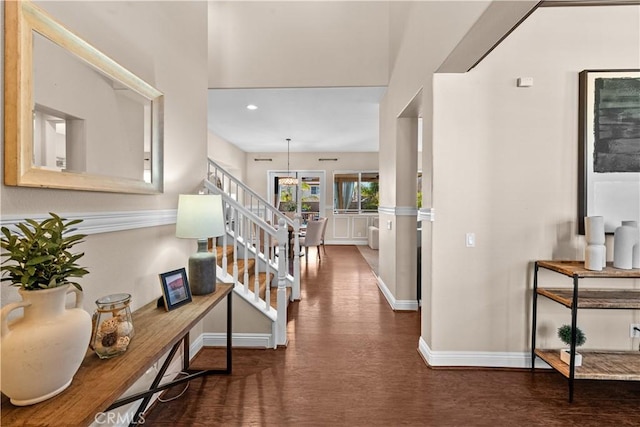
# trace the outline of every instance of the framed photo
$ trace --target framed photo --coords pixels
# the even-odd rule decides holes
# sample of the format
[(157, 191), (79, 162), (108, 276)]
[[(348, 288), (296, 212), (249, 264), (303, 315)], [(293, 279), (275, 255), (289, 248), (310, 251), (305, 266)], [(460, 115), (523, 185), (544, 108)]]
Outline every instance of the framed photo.
[(603, 216), (605, 221), (605, 233), (613, 233), (623, 220), (633, 220), (640, 221), (640, 70), (586, 70), (579, 73), (579, 138), (578, 221), (580, 234), (584, 234), (584, 216)]
[(160, 278), (162, 289), (165, 308), (168, 312), (169, 311), (192, 301), (192, 297), (188, 282), (185, 268), (181, 268), (176, 270), (160, 274)]

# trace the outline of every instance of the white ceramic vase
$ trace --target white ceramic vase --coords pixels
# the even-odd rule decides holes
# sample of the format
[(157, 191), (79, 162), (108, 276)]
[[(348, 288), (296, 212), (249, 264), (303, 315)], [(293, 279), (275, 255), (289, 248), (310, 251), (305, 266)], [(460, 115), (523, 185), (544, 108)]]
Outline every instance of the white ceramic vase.
[[(72, 285), (67, 285), (49, 289), (32, 291), (18, 290), (24, 301), (9, 304), (3, 308), (0, 315), (1, 323), (1, 389), (10, 399), (11, 403), (17, 406), (31, 405), (53, 397), (64, 390), (69, 386), (87, 351), (91, 333), (91, 317), (82, 307), (83, 293)], [(66, 295), (74, 291), (76, 295), (75, 308), (66, 309), (65, 305)], [(8, 322), (9, 312), (24, 307), (24, 315)]]
[(622, 221), (622, 225), (615, 230), (614, 237), (614, 267), (621, 269), (632, 269), (634, 264), (634, 246), (638, 244), (640, 240), (640, 233), (638, 229), (638, 223), (635, 221)]
[(585, 238), (587, 245), (585, 248), (585, 268), (589, 270), (599, 271), (606, 267), (606, 254), (605, 239), (604, 216), (591, 216), (584, 218), (585, 222)]
[(604, 216), (591, 216), (589, 217), (585, 217), (585, 237), (587, 244), (592, 245), (605, 245), (605, 237)]
[(605, 261), (606, 255), (606, 249), (605, 245), (588, 245), (585, 249), (585, 268), (589, 270), (597, 271), (601, 271), (606, 265)]

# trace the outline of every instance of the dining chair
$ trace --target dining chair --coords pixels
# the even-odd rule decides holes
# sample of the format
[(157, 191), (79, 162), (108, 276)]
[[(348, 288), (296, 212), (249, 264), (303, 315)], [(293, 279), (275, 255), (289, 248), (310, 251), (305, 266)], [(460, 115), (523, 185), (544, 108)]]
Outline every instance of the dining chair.
[(325, 239), (325, 232), (327, 227), (328, 219), (329, 218), (323, 217), (321, 218), (318, 219), (318, 220), (323, 222), (323, 224), (321, 236), (321, 245), (324, 253), (326, 256)]
[[(305, 248), (306, 263), (308, 260), (308, 248), (314, 246), (317, 248), (318, 254), (318, 259), (321, 260), (320, 246), (322, 243), (322, 234), (324, 225), (324, 221), (316, 220), (318, 221), (310, 221), (307, 223), (305, 235), (299, 238), (299, 242), (300, 246)], [(291, 245), (295, 245), (294, 239), (291, 240)]]

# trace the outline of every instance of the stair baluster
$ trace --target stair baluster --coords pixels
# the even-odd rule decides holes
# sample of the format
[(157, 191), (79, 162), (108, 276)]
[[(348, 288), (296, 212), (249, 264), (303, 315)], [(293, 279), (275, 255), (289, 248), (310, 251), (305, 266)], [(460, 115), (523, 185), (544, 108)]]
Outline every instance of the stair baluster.
[[(228, 271), (228, 263), (227, 250), (226, 250), (228, 243), (228, 233), (227, 231), (222, 237), (222, 242), (223, 254), (221, 267), (225, 273)], [(226, 225), (225, 228), (228, 231), (230, 225), (229, 222), (229, 217), (227, 214), (231, 208), (229, 204), (225, 202), (224, 204), (225, 208), (224, 212), (225, 212)]]
[(238, 221), (238, 212), (234, 207), (233, 212), (233, 245), (234, 249), (233, 254), (233, 277), (234, 283), (238, 283), (239, 274), (238, 265), (238, 258), (237, 254), (238, 242), (238, 225), (237, 227)]
[[(265, 256), (266, 262), (266, 269), (265, 267), (266, 275), (266, 282), (264, 304), (265, 302), (265, 309), (268, 309), (270, 306), (270, 292), (271, 284), (269, 279), (270, 275), (271, 264), (272, 242), (271, 243), (272, 236), (265, 231), (264, 232), (264, 245), (263, 252)], [(272, 249), (275, 255), (275, 248)]]
[(254, 253), (255, 260), (254, 267), (254, 299), (257, 304), (260, 298), (259, 293), (259, 285), (260, 287), (259, 278), (259, 268), (260, 262), (259, 264), (260, 242), (260, 236), (264, 236), (265, 232), (260, 226), (261, 225), (256, 224), (257, 234), (257, 243), (255, 247), (256, 249)]
[(253, 227), (249, 225), (249, 219), (243, 215), (243, 239), (245, 243), (244, 248), (244, 269), (243, 287), (246, 295), (248, 290), (247, 285), (249, 281), (249, 269), (246, 267), (248, 264), (249, 248), (249, 244), (254, 241), (251, 236)]

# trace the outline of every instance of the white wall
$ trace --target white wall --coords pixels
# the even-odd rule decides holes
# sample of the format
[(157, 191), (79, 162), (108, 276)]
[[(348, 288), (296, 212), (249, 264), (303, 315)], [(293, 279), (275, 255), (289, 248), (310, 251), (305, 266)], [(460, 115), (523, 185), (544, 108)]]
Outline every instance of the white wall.
[[(433, 351), (464, 351), (523, 352), (529, 350), (532, 276), (532, 261), (539, 259), (583, 259), (583, 237), (577, 236), (578, 94), (578, 73), (585, 69), (640, 68), (640, 6), (606, 7), (540, 8), (473, 70), (465, 74), (436, 75), (434, 80), (433, 179), (433, 204), (437, 213), (433, 228), (433, 285), (430, 305), (433, 313), (430, 325), (423, 324), (433, 335), (423, 337)], [(640, 314), (627, 311), (580, 311), (578, 322), (589, 338), (585, 347), (632, 349), (628, 334), (629, 323), (638, 321)], [(558, 305), (542, 301), (539, 308), (540, 346), (559, 346), (555, 331), (561, 324), (570, 322), (570, 312)], [(571, 285), (571, 279), (543, 272), (541, 284)], [(516, 79), (523, 76), (534, 77), (534, 87), (516, 88)], [(476, 232), (477, 247), (465, 248), (465, 232)], [(625, 284), (640, 288), (640, 279)], [(591, 286), (607, 282), (588, 281)]]
[(222, 2), (209, 2), (209, 32), (212, 43), (209, 47), (209, 88), (269, 87), (386, 86), (388, 79), (389, 22), (387, 2), (356, 2), (352, 1), (332, 2)]
[(210, 158), (220, 165), (237, 178), (244, 182), (245, 177), (246, 159), (246, 153), (228, 141), (208, 131), (208, 157)]
[[(207, 147), (206, 115), (207, 105), (207, 26), (206, 3), (198, 2), (37, 2), (45, 9), (74, 31), (130, 70), (164, 93), (165, 97), (165, 157), (165, 192), (159, 195), (135, 195), (1, 186), (1, 216), (18, 215), (28, 217), (49, 212), (64, 213), (89, 213), (176, 209), (178, 194), (196, 191), (205, 174)], [(189, 254), (195, 250), (195, 241), (176, 239), (173, 225), (90, 235), (79, 248), (87, 254), (80, 261), (91, 272), (80, 281), (85, 291), (84, 308), (91, 313), (95, 310), (95, 299), (108, 294), (125, 291), (133, 295), (132, 304), (134, 309), (155, 299), (161, 294), (158, 274), (173, 269), (186, 266)], [(16, 289), (2, 282), (2, 305), (18, 299)]]
[[(398, 24), (396, 18), (404, 24), (402, 36), (394, 36), (394, 48), (397, 52), (387, 91), (380, 105), (380, 205), (390, 209), (409, 207), (406, 194), (401, 194), (409, 174), (403, 175), (407, 169), (407, 153), (403, 144), (398, 138), (405, 131), (397, 127), (398, 119), (412, 102), (421, 107), (420, 113), (423, 118), (423, 152), (422, 156), (423, 186), (423, 206), (431, 209), (431, 179), (430, 160), (432, 124), (431, 120), (432, 88), (431, 76), (487, 7), (488, 2), (410, 2), (409, 10), (396, 11), (399, 15), (394, 14), (395, 29)], [(380, 248), (380, 279), (396, 299), (415, 301), (416, 277), (415, 242), (406, 237), (415, 235), (416, 216), (405, 216), (383, 213), (379, 216), (381, 224), (393, 223), (391, 229), (381, 227), (379, 236)], [(430, 255), (430, 251), (426, 250), (423, 237), (423, 298), (429, 294), (424, 291), (424, 286), (429, 284), (430, 267), (425, 261)], [(422, 317), (430, 317), (430, 306), (423, 303)], [(423, 223), (423, 235), (430, 233), (430, 223)]]

